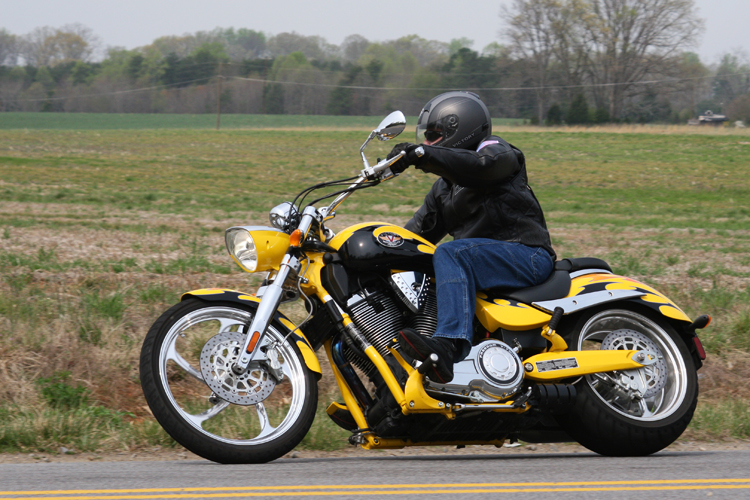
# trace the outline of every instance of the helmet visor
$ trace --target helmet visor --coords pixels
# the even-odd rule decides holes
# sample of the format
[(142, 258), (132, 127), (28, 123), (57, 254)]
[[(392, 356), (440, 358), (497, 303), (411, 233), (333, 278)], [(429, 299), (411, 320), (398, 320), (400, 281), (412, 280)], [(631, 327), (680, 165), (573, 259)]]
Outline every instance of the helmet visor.
[(420, 122), (417, 126), (416, 135), (416, 142), (427, 145), (437, 145), (453, 136), (458, 128), (458, 115), (451, 114), (434, 121), (427, 123)]

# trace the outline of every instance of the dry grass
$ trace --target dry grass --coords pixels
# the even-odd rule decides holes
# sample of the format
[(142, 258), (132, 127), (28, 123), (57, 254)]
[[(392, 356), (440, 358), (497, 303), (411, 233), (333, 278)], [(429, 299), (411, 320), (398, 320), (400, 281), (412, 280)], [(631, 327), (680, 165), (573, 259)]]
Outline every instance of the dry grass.
[(493, 126), (493, 132), (500, 133), (523, 131), (528, 132), (538, 132), (543, 131), (573, 133), (597, 133), (620, 134), (697, 135), (720, 136), (740, 136), (745, 137), (750, 136), (750, 128), (736, 128), (732, 126), (717, 127), (713, 126), (699, 126), (652, 124), (630, 124), (626, 125), (620, 124), (605, 124), (603, 125), (581, 126), (559, 126), (543, 127), (527, 125), (509, 126)]
[[(302, 155), (303, 148), (289, 152), (285, 136), (269, 144), (270, 135), (190, 133), (184, 146), (182, 136), (111, 133), (9, 134), (6, 146), (0, 145), (0, 289), (0, 402), (0, 449), (51, 449), (72, 443), (79, 449), (131, 449), (171, 443), (151, 419), (140, 390), (137, 371), (139, 347), (151, 323), (187, 290), (206, 287), (224, 287), (252, 291), (259, 278), (242, 274), (225, 254), (222, 229), (237, 224), (267, 224), (266, 209), (312, 181), (349, 175), (360, 135), (346, 135), (346, 147), (333, 144), (337, 136), (307, 129), (301, 134), (305, 147), (313, 148), (313, 159), (298, 166), (289, 156)], [(750, 437), (744, 412), (750, 400), (750, 242), (747, 161), (746, 131), (679, 127), (655, 128), (634, 126), (614, 128), (548, 129), (511, 127), (513, 143), (530, 144), (537, 183), (559, 257), (587, 256), (604, 258), (620, 273), (648, 282), (674, 299), (690, 316), (711, 313), (715, 322), (701, 334), (710, 356), (701, 372), (701, 398), (696, 423), (686, 435), (691, 438)], [(352, 197), (335, 220), (334, 231), (363, 220), (387, 220), (402, 225), (418, 205), (432, 178), (411, 170), (387, 187)], [(690, 155), (672, 165), (667, 136), (688, 134), (717, 135), (719, 155), (709, 154), (698, 172)], [(68, 373), (67, 386), (86, 390), (88, 407), (72, 411), (55, 409), (40, 388), (40, 381)], [(336, 427), (318, 427), (305, 446), (330, 447), (330, 435), (343, 444)], [(646, 147), (657, 152), (623, 159), (646, 131), (659, 136)], [(643, 191), (620, 191), (632, 179), (671, 202), (643, 198)], [(610, 145), (592, 144), (588, 131), (619, 145), (616, 135), (629, 142), (608, 157)], [(95, 437), (79, 435), (67, 415), (98, 428)], [(300, 303), (284, 306), (285, 312), (298, 322), (305, 316)], [(265, 155), (268, 165), (248, 166), (238, 159)], [(336, 398), (329, 372), (323, 379), (321, 393)], [(265, 187), (255, 200), (243, 197), (258, 185)], [(711, 200), (694, 201), (706, 192), (716, 195)], [(605, 162), (610, 177), (603, 183), (601, 173)], [(597, 193), (605, 201), (598, 205), (589, 203)]]

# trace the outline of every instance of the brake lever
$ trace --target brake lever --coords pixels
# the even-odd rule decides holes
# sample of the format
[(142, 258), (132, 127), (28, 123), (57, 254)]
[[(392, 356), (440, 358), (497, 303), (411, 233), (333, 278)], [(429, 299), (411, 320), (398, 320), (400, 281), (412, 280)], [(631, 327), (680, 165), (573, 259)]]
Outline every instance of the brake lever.
[(403, 151), (397, 155), (389, 159), (381, 160), (374, 166), (365, 168), (361, 171), (361, 175), (370, 181), (379, 180), (383, 181), (391, 178), (396, 175), (389, 168), (407, 153)]

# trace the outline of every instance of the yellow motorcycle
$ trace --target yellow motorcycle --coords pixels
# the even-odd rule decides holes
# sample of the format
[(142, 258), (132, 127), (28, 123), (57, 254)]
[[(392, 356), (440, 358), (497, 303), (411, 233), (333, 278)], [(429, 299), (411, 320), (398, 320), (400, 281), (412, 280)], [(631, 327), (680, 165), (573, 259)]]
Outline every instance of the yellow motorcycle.
[[(438, 324), (432, 258), (436, 245), (405, 229), (385, 222), (363, 222), (335, 234), (325, 225), (350, 194), (396, 177), (389, 168), (400, 156), (370, 166), (364, 152), (372, 139), (389, 140), (401, 133), (406, 123), (403, 113), (394, 111), (374, 130), (359, 150), (364, 167), (357, 177), (309, 186), (293, 200), (270, 210), (271, 227), (243, 226), (228, 228), (224, 238), (230, 255), (244, 271), (268, 273), (262, 285), (254, 294), (226, 289), (202, 289), (188, 292), (156, 321), (145, 338), (140, 359), (141, 384), (147, 401), (158, 422), (181, 445), (206, 459), (223, 463), (264, 463), (285, 455), (305, 438), (316, 415), (321, 367), (315, 352), (324, 349), (343, 401), (331, 403), (326, 411), (336, 424), (350, 432), (349, 442), (367, 449), (438, 445), (501, 445), (506, 441), (545, 442), (576, 441), (600, 455), (651, 455), (669, 445), (685, 430), (695, 410), (698, 392), (697, 373), (706, 355), (696, 333), (711, 320), (705, 315), (693, 321), (667, 297), (645, 284), (615, 274), (602, 259), (580, 258), (558, 261), (550, 278), (541, 285), (519, 290), (485, 290), (477, 293), (473, 348), (467, 357), (455, 365), (453, 381), (441, 384), (424, 375), (438, 359), (435, 354), (420, 364), (402, 352), (395, 337), (406, 326), (430, 337)], [(279, 304), (303, 298), (309, 316), (297, 326), (279, 311)], [(305, 204), (305, 198), (320, 189), (327, 193)], [(330, 205), (316, 209), (315, 204), (334, 197)]]

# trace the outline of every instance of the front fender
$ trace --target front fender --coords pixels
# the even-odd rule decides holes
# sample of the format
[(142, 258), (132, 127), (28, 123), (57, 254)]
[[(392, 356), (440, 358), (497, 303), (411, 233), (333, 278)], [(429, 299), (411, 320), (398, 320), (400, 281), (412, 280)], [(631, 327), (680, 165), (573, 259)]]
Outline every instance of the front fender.
[[(181, 300), (191, 297), (208, 302), (220, 301), (241, 304), (252, 308), (256, 308), (261, 299), (255, 296), (239, 291), (228, 289), (210, 288), (212, 289), (200, 289), (187, 292), (181, 296)], [(318, 380), (322, 376), (322, 372), (320, 364), (310, 344), (301, 329), (297, 329), (290, 337), (296, 344), (303, 356), (304, 361), (307, 367), (316, 374)], [(272, 321), (275, 328), (286, 335), (297, 327), (287, 317), (277, 310)]]

